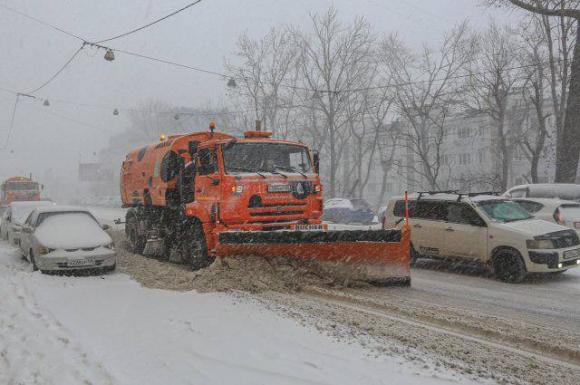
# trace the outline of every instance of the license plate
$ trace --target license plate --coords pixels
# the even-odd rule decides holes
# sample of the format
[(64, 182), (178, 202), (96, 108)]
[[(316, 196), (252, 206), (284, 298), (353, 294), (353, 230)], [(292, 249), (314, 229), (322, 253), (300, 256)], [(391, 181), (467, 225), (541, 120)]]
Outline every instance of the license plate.
[(268, 186), (268, 192), (273, 193), (291, 192), (291, 188), (290, 185), (286, 184), (272, 184)]
[(68, 266), (82, 266), (93, 265), (94, 263), (95, 262), (91, 259), (75, 259), (73, 260), (69, 260), (67, 263)]
[(323, 224), (297, 224), (292, 226), (292, 228), (295, 230), (325, 230), (327, 229), (327, 225)]
[(564, 259), (567, 259), (580, 258), (580, 249), (575, 249), (573, 250), (569, 250), (564, 252)]

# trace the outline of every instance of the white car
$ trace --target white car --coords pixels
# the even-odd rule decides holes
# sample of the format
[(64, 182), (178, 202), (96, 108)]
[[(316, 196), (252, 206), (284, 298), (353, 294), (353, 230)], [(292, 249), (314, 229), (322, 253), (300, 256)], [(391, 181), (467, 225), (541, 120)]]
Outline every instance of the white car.
[(504, 193), (504, 196), (510, 198), (542, 198), (555, 199), (568, 200), (580, 202), (580, 184), (573, 184), (553, 183), (551, 184), (529, 184), (516, 186), (511, 188)]
[(557, 199), (531, 198), (517, 198), (512, 200), (514, 200), (537, 218), (557, 223), (580, 232), (580, 203), (573, 201), (569, 201)]
[[(510, 282), (519, 282), (529, 273), (549, 273), (566, 271), (567, 269), (580, 266), (580, 240), (576, 232), (558, 224), (535, 218), (517, 203), (508, 199), (490, 195), (434, 193), (420, 193), (409, 196), (409, 203), (412, 249), (412, 260), (422, 257), (479, 261), (488, 265), (499, 279)], [(405, 205), (403, 197), (389, 200), (385, 223), (386, 228), (399, 226), (404, 219)]]
[(10, 203), (7, 207), (2, 216), (2, 220), (0, 224), (0, 234), (3, 240), (8, 240), (10, 244), (18, 245), (19, 242), (21, 229), (22, 225), (30, 213), (37, 207), (54, 205), (54, 203), (46, 200), (40, 201), (19, 201)]
[(115, 269), (116, 263), (116, 252), (111, 238), (104, 230), (107, 226), (101, 226), (89, 210), (78, 207), (58, 206), (36, 208), (28, 217), (23, 225), (20, 246), (23, 256), (29, 260), (33, 266), (33, 270), (50, 271), (60, 271), (84, 269), (101, 269), (111, 271)]

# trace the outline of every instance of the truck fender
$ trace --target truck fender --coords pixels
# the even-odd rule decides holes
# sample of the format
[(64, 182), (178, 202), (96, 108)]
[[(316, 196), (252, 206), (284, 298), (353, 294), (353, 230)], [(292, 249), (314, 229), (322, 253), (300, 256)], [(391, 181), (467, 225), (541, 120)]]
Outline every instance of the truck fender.
[(203, 224), (210, 223), (211, 221), (210, 214), (204, 205), (197, 202), (193, 202), (185, 205), (185, 213), (187, 217), (196, 218)]

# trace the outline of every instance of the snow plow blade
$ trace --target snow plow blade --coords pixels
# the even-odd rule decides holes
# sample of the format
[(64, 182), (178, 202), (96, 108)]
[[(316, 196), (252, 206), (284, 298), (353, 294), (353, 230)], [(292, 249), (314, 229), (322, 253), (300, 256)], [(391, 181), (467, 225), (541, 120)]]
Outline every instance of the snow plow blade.
[(354, 279), (370, 281), (380, 281), (407, 282), (410, 276), (410, 232), (406, 225), (403, 229), (381, 230), (279, 231), (237, 232), (224, 232), (220, 234), (218, 244), (215, 251), (218, 256), (223, 257), (238, 255), (257, 255), (267, 257), (284, 257), (317, 260), (325, 270), (331, 270)]

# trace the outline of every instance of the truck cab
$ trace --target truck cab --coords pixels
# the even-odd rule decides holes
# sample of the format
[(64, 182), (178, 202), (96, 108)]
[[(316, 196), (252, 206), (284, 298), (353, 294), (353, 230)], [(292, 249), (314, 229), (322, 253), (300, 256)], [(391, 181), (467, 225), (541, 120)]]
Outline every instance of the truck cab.
[[(174, 218), (178, 214), (201, 225), (210, 251), (216, 243), (216, 234), (225, 231), (262, 231), (288, 229), (299, 227), (320, 226), (322, 211), (322, 189), (318, 172), (318, 156), (302, 143), (290, 141), (272, 139), (270, 132), (250, 131), (245, 133), (243, 138), (237, 138), (223, 133), (205, 132), (169, 137), (157, 144), (144, 147), (129, 154), (123, 164), (121, 174), (121, 193), (124, 206), (148, 212), (148, 222), (156, 221), (160, 218)], [(144, 228), (150, 228), (151, 224), (144, 224)]]

